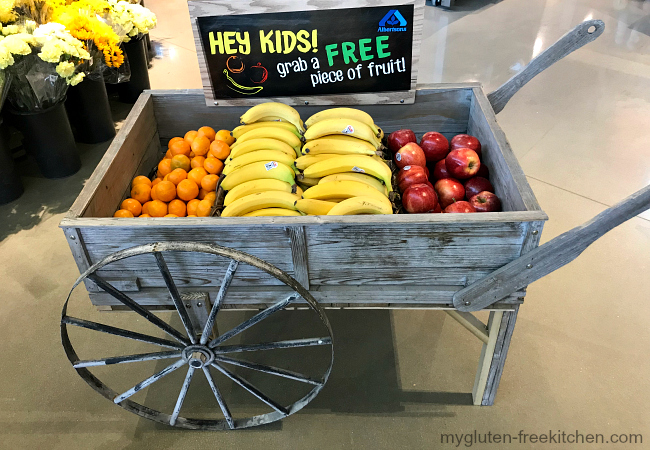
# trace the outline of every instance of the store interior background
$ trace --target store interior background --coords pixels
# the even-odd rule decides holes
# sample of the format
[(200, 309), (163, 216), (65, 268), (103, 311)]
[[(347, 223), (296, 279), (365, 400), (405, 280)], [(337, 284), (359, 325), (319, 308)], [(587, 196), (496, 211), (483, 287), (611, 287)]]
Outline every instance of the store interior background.
[[(64, 181), (46, 180), (36, 173), (23, 179), (27, 192), (18, 201), (0, 207), (0, 298), (0, 336), (3, 346), (0, 368), (0, 436), (2, 448), (151, 448), (155, 447), (268, 448), (436, 448), (442, 433), (493, 432), (510, 433), (560, 430), (610, 434), (647, 432), (650, 422), (650, 327), (650, 212), (627, 222), (596, 242), (576, 261), (530, 286), (520, 314), (494, 407), (469, 407), (480, 342), (444, 313), (428, 311), (330, 311), (336, 342), (335, 369), (326, 388), (305, 410), (277, 424), (246, 431), (215, 433), (182, 432), (141, 419), (103, 400), (78, 377), (63, 354), (59, 336), (60, 307), (79, 272), (58, 224), (109, 144), (94, 147), (80, 145), (84, 166), (79, 173)], [(602, 19), (606, 25), (605, 34), (536, 77), (512, 99), (498, 118), (548, 219), (542, 236), (544, 242), (580, 224), (650, 182), (650, 0), (457, 0), (452, 11), (426, 6), (419, 83), (477, 81), (490, 93), (583, 19)], [(158, 17), (158, 26), (151, 34), (156, 54), (150, 74), (153, 89), (201, 88), (201, 82), (185, 0), (145, 0)], [(232, 312), (229, 318), (233, 323), (252, 313)], [(116, 107), (115, 117), (123, 119), (128, 109)]]

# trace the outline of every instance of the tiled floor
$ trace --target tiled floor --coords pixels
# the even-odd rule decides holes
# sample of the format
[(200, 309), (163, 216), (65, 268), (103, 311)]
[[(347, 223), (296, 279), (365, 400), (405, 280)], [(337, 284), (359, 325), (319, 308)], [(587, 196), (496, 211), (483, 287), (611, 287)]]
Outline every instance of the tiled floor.
[[(330, 312), (340, 340), (333, 378), (313, 405), (278, 425), (243, 432), (211, 433), (182, 432), (143, 421), (100, 398), (77, 377), (60, 348), (57, 321), (64, 298), (78, 271), (57, 224), (101, 155), (101, 149), (84, 148), (84, 170), (64, 183), (25, 177), (27, 192), (21, 200), (0, 208), (0, 283), (3, 287), (0, 320), (3, 359), (0, 369), (0, 448), (19, 448), (442, 448), (440, 433), (496, 432), (518, 434), (562, 430), (589, 433), (642, 433), (647, 447), (650, 423), (650, 331), (650, 213), (625, 223), (594, 244), (578, 260), (532, 285), (520, 314), (495, 406), (482, 408), (465, 405), (467, 398), (445, 392), (470, 392), (480, 345), (457, 324), (440, 312)], [(543, 242), (581, 223), (650, 182), (650, 1), (622, 0), (458, 0), (454, 11), (426, 7), (420, 82), (480, 81), (489, 92), (512, 76), (535, 55), (584, 18), (603, 19), (607, 29), (598, 40), (564, 59), (523, 87), (498, 117), (542, 206), (550, 217), (543, 234)], [(147, 0), (147, 5), (158, 14), (159, 26), (152, 34), (157, 54), (151, 73), (153, 88), (201, 88), (186, 3), (180, 0)]]

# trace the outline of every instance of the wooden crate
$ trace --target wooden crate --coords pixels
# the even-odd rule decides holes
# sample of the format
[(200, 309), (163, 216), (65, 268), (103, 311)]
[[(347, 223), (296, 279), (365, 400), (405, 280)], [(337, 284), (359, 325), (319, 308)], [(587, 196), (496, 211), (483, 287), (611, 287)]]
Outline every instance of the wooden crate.
[[(239, 117), (248, 107), (206, 107), (202, 90), (148, 91), (141, 95), (112, 144), (60, 226), (64, 231), (81, 272), (115, 251), (145, 243), (174, 240), (219, 244), (255, 255), (288, 272), (309, 289), (317, 300), (327, 307), (451, 308), (453, 293), (536, 247), (546, 215), (539, 206), (479, 84), (441, 84), (417, 91), (415, 104), (362, 106), (387, 133), (400, 128), (411, 128), (419, 135), (432, 130), (440, 131), (449, 138), (458, 133), (468, 133), (478, 137), (483, 144), (483, 160), (491, 171), (491, 180), (503, 204), (504, 212), (473, 214), (438, 214), (379, 216), (332, 216), (221, 218), (182, 218), (120, 219), (112, 216), (136, 175), (147, 174), (163, 155), (168, 139), (204, 125), (220, 129), (231, 129), (238, 125)], [(142, 304), (160, 307), (173, 304), (153, 258), (141, 256), (114, 263), (98, 273)], [(215, 297), (227, 263), (213, 256), (191, 253), (179, 253), (167, 258), (171, 270), (182, 291), (206, 292)], [(226, 308), (251, 308), (276, 302), (288, 289), (274, 279), (255, 270), (241, 267), (226, 298)], [(88, 281), (86, 285), (93, 304), (104, 307), (118, 305), (117, 301)], [(491, 307), (497, 309), (513, 310), (523, 299), (525, 291), (518, 291)], [(298, 109), (304, 119), (325, 107), (300, 105)]]

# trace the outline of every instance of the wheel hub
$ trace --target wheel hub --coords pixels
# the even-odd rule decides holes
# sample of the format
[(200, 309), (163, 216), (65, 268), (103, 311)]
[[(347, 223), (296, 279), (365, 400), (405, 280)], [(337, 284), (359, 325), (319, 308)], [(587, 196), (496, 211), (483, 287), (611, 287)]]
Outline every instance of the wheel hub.
[(185, 361), (191, 366), (196, 369), (199, 369), (203, 367), (208, 366), (214, 361), (214, 354), (211, 349), (206, 346), (198, 345), (192, 345), (185, 348), (182, 352), (182, 356)]

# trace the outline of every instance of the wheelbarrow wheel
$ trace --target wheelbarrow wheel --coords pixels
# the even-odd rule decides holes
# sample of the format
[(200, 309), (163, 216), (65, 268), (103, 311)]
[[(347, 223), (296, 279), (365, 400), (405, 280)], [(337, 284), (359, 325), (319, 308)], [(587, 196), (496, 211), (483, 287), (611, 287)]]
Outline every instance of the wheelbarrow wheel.
[[(94, 390), (123, 408), (142, 417), (165, 424), (186, 429), (221, 430), (244, 428), (266, 424), (282, 419), (300, 410), (316, 397), (324, 386), (332, 369), (333, 357), (332, 330), (324, 311), (304, 287), (285, 272), (259, 258), (230, 248), (193, 242), (160, 242), (130, 248), (112, 254), (92, 266), (76, 280), (64, 304), (61, 321), (62, 344), (68, 358), (77, 372)], [(196, 252), (228, 258), (229, 264), (203, 329), (198, 331), (193, 324), (183, 303), (184, 299), (173, 278), (165, 257), (172, 252)], [(98, 275), (98, 271), (112, 263), (140, 255), (150, 255), (159, 268), (183, 327), (182, 332), (170, 325)], [(294, 290), (290, 295), (263, 310), (224, 333), (214, 337), (210, 337), (218, 312), (222, 309), (224, 299), (240, 263), (262, 270)], [(67, 312), (71, 296), (75, 288), (83, 281), (90, 281), (172, 338), (166, 339), (79, 318), (69, 316)], [(326, 331), (321, 336), (298, 339), (234, 345), (227, 345), (227, 341), (301, 298), (316, 315)], [(163, 351), (80, 360), (71, 342), (67, 326), (81, 327), (99, 333), (113, 335), (162, 347)], [(275, 349), (302, 348), (316, 346), (329, 346), (327, 367), (320, 377), (309, 376), (289, 370), (232, 357), (232, 353), (250, 355)], [(133, 384), (131, 388), (123, 392), (114, 391), (90, 371), (92, 367), (134, 363), (167, 359), (172, 363), (148, 378)], [(233, 371), (233, 366), (242, 367), (266, 376), (283, 378), (299, 384), (314, 386), (307, 394), (288, 405), (277, 402), (241, 375)], [(170, 393), (177, 400), (171, 412), (158, 411), (130, 399), (133, 395), (180, 368), (187, 371), (181, 386)], [(215, 398), (214, 407), (220, 409), (223, 418), (210, 419), (182, 417), (180, 413), (189, 388), (198, 371), (202, 372)], [(216, 381), (215, 373), (221, 374), (254, 396), (270, 412), (245, 418), (233, 417)]]

